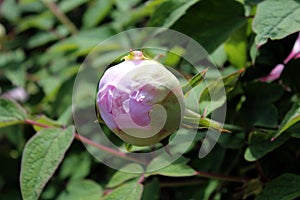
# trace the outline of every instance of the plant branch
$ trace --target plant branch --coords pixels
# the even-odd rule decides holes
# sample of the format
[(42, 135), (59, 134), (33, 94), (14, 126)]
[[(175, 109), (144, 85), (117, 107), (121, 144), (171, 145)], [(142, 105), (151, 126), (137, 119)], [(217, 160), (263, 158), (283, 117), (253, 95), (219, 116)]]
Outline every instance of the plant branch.
[(25, 124), (33, 125), (45, 128), (51, 128), (51, 126), (37, 122), (32, 120), (26, 119), (24, 121)]
[(142, 184), (145, 179), (145, 175), (143, 174), (142, 174), (138, 181), (139, 184)]
[(67, 16), (61, 10), (54, 2), (51, 2), (47, 0), (41, 0), (42, 3), (56, 16), (58, 20), (68, 28), (72, 34), (73, 35), (74, 35), (78, 33), (78, 29), (77, 28)]
[[(200, 177), (208, 178), (213, 179), (224, 181), (236, 182), (241, 183), (245, 183), (249, 181), (250, 179), (251, 178), (237, 177), (231, 176), (227, 176), (219, 174), (205, 172), (197, 171), (196, 175)], [(164, 182), (160, 183), (160, 186), (163, 187), (180, 187), (185, 186), (196, 185), (205, 183), (205, 181), (203, 180), (191, 180), (187, 181), (180, 181)]]
[(230, 176), (218, 174), (206, 172), (197, 171), (197, 175), (201, 177), (214, 179), (219, 180), (235, 182), (245, 183), (249, 181), (250, 179), (251, 178), (244, 177), (240, 177)]
[[(141, 164), (146, 165), (148, 164), (148, 162), (132, 157), (120, 151), (115, 150), (103, 145), (96, 143), (93, 141), (75, 132), (75, 138), (80, 141), (84, 143), (95, 147), (103, 151), (116, 156), (122, 158), (126, 160), (137, 162)], [(196, 176), (226, 181), (237, 182), (243, 183), (247, 182), (251, 179), (249, 178), (241, 177), (237, 177), (224, 175), (212, 173), (207, 172), (197, 171)], [(25, 122), (23, 123), (33, 125), (46, 128), (51, 128), (52, 126), (31, 120), (27, 119), (23, 121)], [(186, 183), (176, 183), (169, 185), (171, 184), (165, 184), (165, 187), (171, 187), (171, 185), (175, 186), (179, 185), (190, 184), (192, 183), (188, 183), (184, 182)], [(139, 183), (143, 182), (144, 178), (145, 178), (143, 174), (139, 179)]]
[(260, 180), (263, 182), (267, 182), (268, 180), (268, 178), (266, 177), (260, 164), (258, 161), (255, 161), (255, 166), (258, 173), (260, 177)]
[(162, 182), (159, 184), (161, 188), (162, 187), (181, 187), (194, 185), (203, 184), (207, 182), (203, 180), (191, 180), (189, 181), (180, 181), (174, 182), (176, 181), (168, 182)]
[(141, 164), (147, 165), (148, 163), (144, 161), (137, 159), (133, 157), (128, 156), (127, 154), (120, 151), (115, 150), (108, 147), (94, 142), (95, 141), (90, 140), (87, 138), (83, 136), (78, 134), (79, 133), (75, 133), (75, 138), (78, 140), (95, 147), (106, 152), (121, 158), (125, 158), (124, 159), (140, 163)]
[[(145, 161), (140, 160), (136, 158), (130, 156), (120, 151), (115, 150), (103, 145), (96, 143), (93, 141), (75, 132), (74, 134), (76, 139), (84, 143), (95, 147), (99, 149), (108, 153), (124, 159), (127, 160), (132, 161), (145, 165), (149, 164)], [(32, 120), (27, 119), (23, 121), (25, 122), (23, 123), (33, 125), (45, 128), (49, 128), (53, 127), (51, 126), (37, 122)]]

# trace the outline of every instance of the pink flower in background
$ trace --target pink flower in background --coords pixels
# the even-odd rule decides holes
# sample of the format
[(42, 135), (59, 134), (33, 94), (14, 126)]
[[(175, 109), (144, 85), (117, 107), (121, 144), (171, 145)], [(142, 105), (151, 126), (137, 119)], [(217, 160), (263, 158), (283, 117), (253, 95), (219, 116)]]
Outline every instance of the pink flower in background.
[(18, 101), (23, 102), (24, 102), (28, 99), (28, 95), (29, 96), (27, 92), (24, 88), (20, 87), (16, 87), (18, 88), (14, 88), (8, 91), (1, 95), (1, 97), (2, 97)]
[(282, 64), (278, 64), (270, 73), (270, 74), (262, 78), (259, 79), (263, 82), (266, 82), (275, 80), (279, 78), (284, 68), (284, 65)]
[(293, 48), (291, 52), (288, 56), (284, 61), (283, 64), (278, 64), (273, 70), (266, 76), (259, 79), (264, 82), (271, 81), (278, 79), (281, 75), (282, 72), (284, 68), (284, 65), (288, 63), (290, 60), (300, 58), (300, 31), (298, 37), (296, 40), (294, 44)]
[(284, 64), (287, 64), (290, 60), (294, 58), (298, 58), (300, 55), (300, 31), (297, 39), (296, 42), (295, 42), (292, 50), (288, 57), (284, 60)]
[(157, 143), (175, 131), (179, 127), (184, 110), (184, 97), (179, 82), (176, 77), (161, 64), (156, 61), (148, 59), (139, 51), (132, 51), (129, 55), (125, 57), (125, 61), (108, 69), (101, 78), (97, 95), (97, 103), (98, 109), (102, 118), (108, 127), (118, 136), (127, 143), (139, 146), (151, 145)]

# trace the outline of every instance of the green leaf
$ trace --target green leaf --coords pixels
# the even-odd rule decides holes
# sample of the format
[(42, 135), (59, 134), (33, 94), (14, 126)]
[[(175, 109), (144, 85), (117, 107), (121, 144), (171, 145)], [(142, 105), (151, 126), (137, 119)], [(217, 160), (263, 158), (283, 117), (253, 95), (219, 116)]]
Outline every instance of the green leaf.
[(299, 19), (300, 13), (300, 0), (287, 0), (283, 1), (275, 0), (266, 0), (257, 5), (257, 11), (253, 21), (253, 29), (257, 34), (255, 40), (257, 45), (262, 45), (267, 42), (268, 38), (275, 40), (276, 39), (281, 39), (291, 34), (300, 30), (300, 23)]
[(228, 59), (225, 51), (224, 44), (222, 44), (212, 52), (210, 53), (210, 57), (213, 62), (216, 66), (220, 67), (224, 66), (225, 62), (226, 63)]
[(245, 84), (244, 88), (246, 100), (242, 105), (241, 111), (241, 117), (245, 124), (246, 129), (250, 129), (256, 125), (264, 127), (276, 128), (278, 123), (278, 113), (277, 109), (272, 102), (276, 102), (282, 95), (284, 91), (282, 87), (278, 84), (273, 84), (262, 82), (250, 82)]
[(290, 136), (286, 134), (279, 137), (275, 140), (271, 141), (273, 134), (268, 133), (264, 133), (254, 132), (250, 137), (249, 146), (246, 150), (244, 156), (247, 161), (255, 161), (261, 158), (267, 154), (280, 146), (287, 141), (290, 137)]
[(229, 149), (241, 149), (244, 144), (245, 143), (244, 138), (245, 137), (243, 133), (233, 133), (231, 134), (221, 134), (219, 140), (218, 138), (218, 143), (222, 146)]
[(176, 46), (172, 48), (171, 48), (166, 54), (163, 58), (161, 62), (164, 66), (173, 67), (173, 68), (177, 66), (181, 60), (183, 55), (185, 54), (185, 49), (181, 47), (177, 46)]
[(96, 46), (101, 42), (106, 39), (113, 35), (113, 30), (108, 26), (102, 26), (100, 27), (82, 31), (80, 31), (77, 35), (69, 37), (54, 44), (50, 49), (50, 53), (53, 52), (64, 52), (73, 50), (77, 50), (76, 54), (77, 53), (81, 55), (82, 54), (87, 54)]
[(22, 154), (23, 149), (25, 144), (25, 139), (24, 134), (25, 136), (24, 130), (22, 125), (17, 125), (19, 126), (11, 126), (0, 128), (0, 137), (1, 137), (3, 133), (5, 136), (9, 141), (11, 143), (17, 148), (18, 152), (18, 154)]
[(24, 87), (25, 83), (26, 73), (26, 66), (25, 61), (24, 61), (26, 57), (24, 51), (20, 49), (17, 49), (17, 50), (5, 52), (1, 52), (0, 59), (0, 68), (3, 68), (3, 72), (5, 75), (14, 85)]
[(195, 170), (200, 171), (206, 172), (215, 171), (221, 171), (225, 169), (222, 166), (222, 162), (223, 164), (226, 160), (226, 149), (221, 146), (217, 144), (216, 144), (212, 150), (208, 155), (203, 158), (199, 159), (192, 159), (190, 164)]
[(245, 0), (245, 4), (254, 5), (255, 5), (265, 0)]
[[(200, 103), (200, 108), (202, 112), (203, 113), (205, 109), (207, 115), (224, 104), (226, 100), (226, 96), (223, 93), (223, 89), (225, 89), (225, 92), (228, 93), (234, 89), (236, 85), (236, 83), (239, 79), (241, 75), (244, 71), (245, 70), (241, 69), (224, 77), (220, 78), (215, 81), (210, 83), (204, 90), (201, 94), (199, 101)], [(211, 98), (211, 93), (213, 93), (212, 95), (214, 95), (214, 99), (212, 100)]]
[(199, 1), (200, 0), (185, 1), (187, 0), (170, 0), (172, 1), (167, 1), (161, 4), (156, 10), (151, 17), (148, 23), (148, 26), (153, 26), (158, 27), (156, 26), (162, 27), (166, 27), (166, 28), (170, 27), (181, 17), (185, 14), (190, 7)]
[[(140, 173), (143, 172), (143, 168), (140, 165), (136, 164), (130, 164), (125, 166), (115, 173), (113, 175), (107, 185), (108, 189), (109, 188), (115, 187), (127, 181), (140, 176)], [(124, 172), (124, 170), (127, 171), (132, 171), (136, 173), (134, 173)]]
[(298, 74), (300, 73), (300, 69), (299, 67), (300, 63), (300, 59), (294, 59), (290, 61), (285, 65), (280, 78), (285, 86), (288, 86), (292, 91), (296, 93), (300, 93), (300, 85), (299, 78)]
[(73, 120), (72, 115), (72, 105), (69, 105), (61, 115), (60, 113), (60, 116), (57, 121), (62, 124), (66, 126), (67, 125), (71, 124), (72, 120)]
[(137, 182), (137, 180), (124, 184), (121, 186), (117, 188), (103, 198), (103, 200), (140, 200), (142, 195), (143, 189), (143, 185)]
[[(50, 127), (58, 127), (58, 128), (62, 126), (62, 124), (58, 123), (58, 122), (51, 119), (44, 115), (42, 115), (40, 116), (33, 120), (33, 121), (46, 125)], [(39, 126), (35, 125), (32, 127), (36, 130), (34, 131), (41, 131), (39, 130), (44, 129), (44, 127)]]
[(60, 200), (98, 200), (101, 198), (102, 194), (102, 187), (98, 184), (91, 180), (75, 180), (77, 181), (72, 181), (68, 183), (66, 190), (61, 193), (58, 197), (57, 199)]
[(20, 49), (16, 49), (18, 50), (3, 52), (1, 52), (0, 57), (0, 68), (7, 68), (7, 65), (11, 65), (11, 63), (19, 63), (17, 64), (24, 62), (24, 61), (26, 57), (24, 51)]
[(200, 117), (201, 118), (192, 117), (188, 117), (184, 116), (184, 118), (183, 122), (189, 125), (194, 125), (198, 126), (199, 129), (206, 129), (211, 128), (209, 129), (216, 130), (218, 132), (230, 133), (230, 131), (225, 129), (223, 129), (223, 124), (222, 124), (218, 122), (208, 118), (204, 118)]
[(23, 123), (26, 117), (26, 114), (24, 110), (16, 103), (10, 100), (2, 98), (0, 98), (0, 127), (3, 127), (12, 125), (20, 123)]
[(286, 115), (281, 123), (280, 127), (277, 134), (274, 137), (274, 139), (278, 137), (280, 135), (285, 131), (295, 124), (300, 121), (300, 101), (295, 103), (294, 104), (287, 114)]
[(230, 35), (229, 40), (226, 42), (224, 47), (227, 55), (228, 59), (232, 65), (238, 68), (244, 68), (247, 60), (247, 41), (246, 30), (246, 26), (243, 26)]
[(255, 179), (252, 179), (246, 183), (245, 189), (244, 190), (243, 199), (247, 199), (249, 197), (253, 196), (253, 195), (257, 196), (261, 192), (263, 188), (262, 183), (259, 179), (259, 178)]
[(66, 13), (72, 10), (77, 7), (78, 7), (83, 4), (87, 2), (88, 1), (90, 0), (73, 0), (71, 1), (61, 1), (61, 4), (60, 2), (59, 7), (61, 10), (62, 11)]
[(67, 151), (73, 140), (74, 136), (74, 128), (70, 127), (66, 129), (51, 128), (47, 129), (43, 129), (39, 132), (34, 135), (27, 143), (24, 149), (23, 154), (21, 166), (20, 181), (21, 190), (22, 196), (24, 200), (37, 200), (42, 190), (48, 181), (52, 176), (60, 163), (64, 157), (65, 152)]
[[(86, 152), (82, 152), (81, 154), (75, 153), (77, 154), (72, 154), (64, 159), (60, 169), (60, 174), (59, 174), (62, 179), (66, 179), (66, 178), (70, 177), (70, 180), (81, 179), (85, 177), (89, 174), (92, 161), (89, 154)], [(72, 167), (75, 166), (77, 167)]]
[(32, 13), (40, 13), (44, 11), (45, 9), (45, 7), (41, 1), (31, 0), (22, 0), (18, 1), (18, 2), (20, 6), (20, 8), (23, 13), (27, 12)]
[(52, 41), (54, 41), (59, 40), (59, 39), (67, 36), (68, 34), (69, 33), (67, 28), (63, 26), (58, 26), (54, 31), (50, 32), (42, 32), (38, 33), (32, 37), (30, 38), (29, 38), (27, 46), (30, 48), (33, 48), (44, 45)]
[(38, 15), (30, 15), (27, 17), (22, 18), (17, 25), (17, 32), (22, 32), (27, 30), (31, 28), (35, 28), (43, 30), (48, 30), (52, 28), (55, 22), (53, 15), (49, 12), (43, 12)]
[(263, 103), (258, 106), (257, 107), (257, 112), (259, 113), (257, 117), (257, 121), (254, 124), (254, 126), (263, 127), (271, 127), (276, 128), (278, 125), (278, 112), (276, 107), (272, 104), (270, 104), (268, 105)]
[(244, 17), (244, 6), (240, 3), (236, 1), (230, 0), (225, 0), (221, 1), (217, 0), (207, 0), (203, 1), (200, 1), (189, 9), (186, 14), (181, 17), (172, 27), (174, 29), (191, 37), (196, 40), (199, 44), (203, 46), (207, 52), (211, 53), (224, 42), (225, 42), (232, 33), (246, 23), (246, 17)]
[(281, 175), (273, 180), (267, 183), (266, 187), (262, 192), (256, 199), (257, 200), (275, 199), (286, 200), (291, 200), (295, 199), (300, 196), (300, 189), (299, 191), (300, 185), (300, 176), (294, 174), (286, 173)]
[(24, 87), (25, 85), (26, 73), (26, 69), (24, 65), (23, 66), (18, 63), (10, 63), (10, 65), (6, 66), (8, 67), (4, 69), (4, 72), (9, 80), (14, 84), (18, 86)]
[(119, 30), (123, 30), (124, 27), (128, 27), (140, 22), (142, 18), (143, 19), (153, 16), (152, 15), (157, 8), (157, 6), (166, 1), (167, 0), (153, 0), (141, 3), (140, 4), (142, 5), (137, 5), (140, 0), (126, 0), (128, 1), (120, 0), (115, 0), (115, 4), (117, 8), (117, 10), (113, 10), (111, 14), (113, 18), (114, 22), (113, 21), (113, 26)]
[[(20, 9), (18, 5), (15, 1), (4, 1), (0, 3), (2, 4), (0, 8), (1, 15), (8, 20), (12, 22), (17, 22), (20, 16)], [(13, 13), (12, 11), (13, 9)]]
[[(160, 175), (172, 177), (183, 177), (192, 176), (196, 175), (196, 171), (186, 164), (188, 161), (188, 159), (182, 158), (179, 159), (170, 165), (157, 171), (152, 172), (149, 174), (147, 175)], [(151, 162), (155, 163), (155, 160)]]
[(85, 28), (90, 28), (95, 26), (101, 22), (107, 15), (111, 9), (113, 5), (113, 1), (109, 0), (97, 0), (95, 1), (90, 3), (89, 5), (89, 9), (84, 13), (83, 18), (83, 24)]
[(204, 79), (204, 77), (208, 69), (208, 68), (206, 69), (201, 72), (200, 72), (191, 78), (188, 83), (182, 86), (182, 90), (184, 94), (186, 93), (193, 88), (200, 84)]
[(153, 178), (144, 185), (144, 189), (141, 200), (159, 200), (160, 194), (160, 186), (158, 178)]

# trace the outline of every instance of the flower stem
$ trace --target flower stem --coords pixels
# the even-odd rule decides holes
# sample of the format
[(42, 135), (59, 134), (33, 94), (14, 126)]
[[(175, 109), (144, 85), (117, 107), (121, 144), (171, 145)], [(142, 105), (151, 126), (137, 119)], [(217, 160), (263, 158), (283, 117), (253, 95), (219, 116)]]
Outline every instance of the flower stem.
[(26, 119), (24, 121), (25, 124), (33, 125), (45, 128), (51, 128), (51, 126), (37, 122), (32, 120)]
[(124, 153), (120, 151), (115, 150), (108, 147), (94, 142), (95, 141), (90, 140), (87, 138), (83, 136), (78, 134), (79, 133), (75, 133), (75, 138), (80, 141), (81, 141), (86, 144), (88, 144), (106, 152), (121, 158), (125, 158), (124, 159), (140, 163), (141, 164), (147, 165), (148, 163), (144, 161), (137, 159), (133, 157), (131, 157)]
[(177, 181), (167, 182), (162, 182), (159, 184), (161, 188), (162, 187), (181, 187), (194, 185), (203, 184), (207, 182), (203, 180), (191, 180), (189, 181), (179, 181), (175, 182)]
[[(108, 153), (124, 159), (127, 160), (139, 163), (145, 165), (149, 164), (146, 161), (140, 160), (136, 158), (130, 156), (125, 153), (121, 152), (100, 144), (96, 143), (93, 141), (75, 132), (74, 134), (76, 139), (84, 143), (95, 147), (99, 149)], [(53, 127), (42, 123), (27, 119), (23, 121), (25, 122), (23, 123), (28, 124), (45, 128), (50, 128)]]
[(201, 177), (209, 178), (214, 179), (226, 181), (236, 182), (245, 183), (249, 181), (250, 179), (251, 178), (243, 177), (237, 177), (224, 175), (212, 173), (207, 172), (203, 172), (197, 171), (197, 175)]
[(145, 175), (143, 174), (142, 174), (138, 181), (139, 184), (142, 184), (145, 179)]

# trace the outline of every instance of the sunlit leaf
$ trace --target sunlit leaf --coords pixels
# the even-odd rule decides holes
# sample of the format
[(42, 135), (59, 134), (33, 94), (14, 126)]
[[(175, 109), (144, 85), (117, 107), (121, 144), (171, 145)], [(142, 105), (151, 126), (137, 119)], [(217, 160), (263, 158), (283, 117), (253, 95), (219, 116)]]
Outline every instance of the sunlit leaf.
[(98, 184), (91, 180), (76, 180), (69, 182), (65, 191), (64, 191), (58, 196), (57, 200), (98, 200), (101, 198), (102, 194), (102, 187)]
[(258, 5), (256, 14), (254, 18), (253, 25), (253, 29), (257, 34), (255, 40), (257, 45), (262, 45), (266, 43), (269, 38), (274, 40), (277, 39), (281, 39), (291, 34), (300, 30), (300, 23), (299, 19), (300, 13), (300, 0), (288, 0), (284, 1), (270, 0), (265, 0)]
[(204, 79), (204, 77), (208, 69), (203, 70), (202, 72), (200, 72), (191, 78), (191, 80), (189, 80), (189, 82), (182, 86), (182, 90), (184, 94), (186, 93), (193, 88), (200, 84)]
[(229, 61), (230, 61), (232, 65), (238, 68), (244, 68), (247, 60), (247, 43), (246, 30), (246, 26), (244, 26), (242, 27), (231, 34), (227, 42), (226, 42), (224, 47)]
[(122, 200), (140, 200), (143, 190), (143, 185), (137, 182), (137, 180), (130, 182), (122, 185), (119, 187), (115, 189), (110, 193), (108, 195), (104, 196), (103, 200), (117, 200), (115, 199)]
[(207, 115), (224, 104), (226, 100), (226, 96), (225, 92), (228, 93), (234, 89), (236, 85), (236, 84), (244, 70), (242, 69), (223, 77), (218, 79), (208, 85), (201, 94), (201, 95), (199, 100), (201, 112), (202, 111), (206, 110)]
[(74, 127), (70, 127), (64, 130), (55, 128), (43, 129), (31, 138), (27, 143), (24, 149), (21, 166), (20, 181), (22, 196), (24, 200), (37, 200), (39, 197), (43, 188), (52, 176), (60, 163), (64, 157), (65, 153), (69, 147), (74, 137), (73, 128)]
[[(33, 120), (36, 122), (50, 127), (61, 127), (62, 125), (56, 121), (51, 119), (44, 115), (42, 115)], [(36, 131), (41, 131), (39, 130), (43, 129), (43, 127), (35, 125), (33, 125), (33, 127), (35, 130)]]
[(161, 4), (151, 17), (149, 22), (148, 23), (149, 26), (156, 26), (167, 27), (167, 28), (171, 26), (181, 17), (182, 17), (191, 6), (199, 1), (199, 0), (186, 1), (182, 0), (170, 0), (172, 1), (167, 1)]
[(97, 0), (93, 2), (92, 1), (89, 5), (89, 9), (84, 13), (83, 19), (83, 23), (84, 27), (89, 28), (96, 26), (99, 23), (108, 15), (113, 5), (113, 1), (109, 0)]
[(295, 124), (300, 121), (300, 102), (296, 102), (286, 115), (282, 122), (281, 123), (280, 127), (277, 134), (274, 137), (274, 139), (278, 137), (280, 135), (285, 131), (291, 127)]
[[(183, 177), (192, 176), (196, 175), (196, 171), (186, 164), (188, 161), (188, 160), (184, 158), (181, 158), (179, 159), (168, 166), (159, 170), (152, 172), (146, 175), (157, 175), (157, 174), (165, 176), (176, 177)], [(157, 160), (153, 160), (152, 163), (153, 165), (155, 162), (159, 162), (160, 157), (159, 159), (159, 157), (155, 159)]]
[[(84, 178), (89, 174), (92, 162), (92, 160), (90, 156), (87, 152), (83, 152), (79, 154), (77, 153), (69, 155), (71, 156), (66, 157), (62, 163), (61, 168), (59, 175), (60, 177), (64, 179), (69, 178), (69, 180), (83, 179)], [(75, 166), (77, 167), (72, 167)]]
[[(143, 168), (140, 165), (136, 164), (129, 164), (115, 173), (113, 175), (107, 185), (107, 187), (112, 188), (110, 187), (115, 187), (127, 181), (140, 176), (140, 173), (143, 172)], [(124, 170), (128, 171), (132, 171), (132, 173), (128, 172), (124, 172)]]

